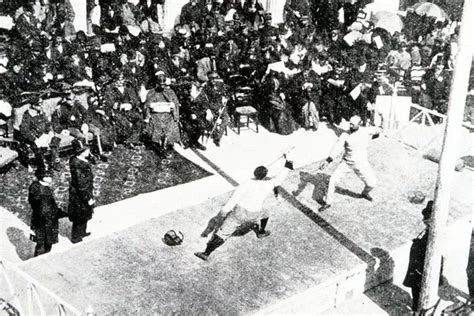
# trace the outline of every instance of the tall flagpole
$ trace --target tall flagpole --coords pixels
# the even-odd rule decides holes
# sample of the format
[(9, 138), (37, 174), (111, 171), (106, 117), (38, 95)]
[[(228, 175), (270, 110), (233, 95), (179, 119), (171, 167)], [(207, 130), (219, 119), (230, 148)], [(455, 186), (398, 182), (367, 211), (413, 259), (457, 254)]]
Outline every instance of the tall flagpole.
[(435, 306), (438, 296), (439, 277), (441, 262), (441, 247), (448, 217), (450, 197), (453, 184), (456, 163), (458, 153), (459, 137), (462, 130), (462, 123), (467, 94), (469, 78), (473, 55), (474, 13), (474, 0), (465, 0), (464, 4), (461, 29), (458, 44), (458, 52), (451, 87), (445, 132), (435, 191), (433, 218), (428, 230), (428, 240), (425, 258), (420, 303), (421, 311), (425, 311)]

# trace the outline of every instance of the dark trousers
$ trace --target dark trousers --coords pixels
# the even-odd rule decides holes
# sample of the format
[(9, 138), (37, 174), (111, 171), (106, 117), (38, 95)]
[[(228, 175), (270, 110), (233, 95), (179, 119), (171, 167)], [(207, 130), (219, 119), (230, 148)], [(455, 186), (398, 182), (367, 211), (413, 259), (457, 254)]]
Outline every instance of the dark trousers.
[(35, 249), (34, 257), (50, 252), (52, 248), (52, 244), (47, 242), (40, 242), (42, 243), (37, 243)]
[(419, 301), (421, 289), (421, 281), (420, 284), (415, 285), (411, 287), (413, 301), (412, 304), (412, 310), (414, 311), (418, 311), (419, 309)]
[(474, 301), (474, 229), (472, 232), (471, 239), (469, 256), (467, 269), (468, 287), (469, 291), (470, 299)]
[(75, 221), (73, 222), (72, 223), (72, 227), (71, 240), (72, 242), (76, 242), (81, 241), (84, 236), (86, 235), (87, 225), (87, 221)]

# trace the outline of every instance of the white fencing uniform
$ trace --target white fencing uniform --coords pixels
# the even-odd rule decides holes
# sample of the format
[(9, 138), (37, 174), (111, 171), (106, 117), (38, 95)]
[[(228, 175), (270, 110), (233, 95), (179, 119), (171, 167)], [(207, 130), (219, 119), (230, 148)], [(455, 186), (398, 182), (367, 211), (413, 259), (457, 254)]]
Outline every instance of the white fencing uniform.
[(360, 127), (358, 130), (350, 134), (346, 133), (342, 134), (333, 148), (329, 157), (334, 158), (344, 149), (343, 159), (332, 175), (329, 182), (328, 189), (325, 200), (326, 204), (332, 204), (334, 194), (336, 185), (345, 174), (351, 170), (364, 182), (365, 186), (363, 193), (368, 193), (376, 186), (376, 179), (373, 170), (368, 161), (367, 152), (368, 143), (374, 134), (378, 134), (380, 132), (379, 128), (371, 127), (366, 128)]
[(289, 171), (287, 168), (283, 168), (274, 178), (268, 178), (261, 180), (253, 179), (241, 185), (236, 189), (231, 197), (221, 210), (222, 213), (228, 213), (222, 225), (216, 234), (224, 240), (231, 236), (239, 227), (247, 223), (257, 223), (262, 219), (269, 217), (269, 211), (263, 208), (263, 204), (265, 200), (275, 187), (279, 186), (286, 177)]

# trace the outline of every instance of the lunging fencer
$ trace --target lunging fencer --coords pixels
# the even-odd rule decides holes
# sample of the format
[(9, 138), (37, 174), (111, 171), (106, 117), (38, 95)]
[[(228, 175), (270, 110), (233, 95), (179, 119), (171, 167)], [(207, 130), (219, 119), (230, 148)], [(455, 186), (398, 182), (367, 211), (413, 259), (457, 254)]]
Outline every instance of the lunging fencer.
[(274, 170), (274, 177), (267, 177), (268, 171), (267, 167), (263, 166), (257, 167), (254, 171), (254, 178), (238, 187), (234, 192), (229, 200), (220, 210), (219, 215), (225, 218), (220, 228), (211, 237), (204, 252), (196, 252), (195, 255), (203, 260), (208, 260), (209, 255), (216, 249), (222, 245), (234, 232), (244, 225), (253, 224), (257, 237), (262, 238), (269, 236), (270, 232), (266, 228), (269, 218), (269, 210), (263, 208), (264, 201), (269, 194), (276, 191), (275, 187), (279, 186), (286, 177), (289, 171), (293, 169), (293, 162), (287, 159), (285, 154), (273, 163), (281, 163), (284, 159), (284, 164)]
[(358, 116), (352, 116), (349, 122), (350, 126), (349, 133), (343, 133), (339, 138), (328, 157), (321, 165), (320, 170), (324, 170), (340, 153), (344, 148), (344, 152), (342, 160), (331, 176), (326, 195), (318, 211), (323, 211), (331, 207), (333, 202), (336, 185), (343, 176), (351, 170), (364, 182), (365, 186), (361, 193), (361, 197), (373, 202), (373, 198), (370, 193), (376, 185), (376, 178), (373, 170), (368, 161), (367, 150), (369, 139), (378, 137), (380, 133), (380, 129), (376, 127), (361, 127), (361, 118)]

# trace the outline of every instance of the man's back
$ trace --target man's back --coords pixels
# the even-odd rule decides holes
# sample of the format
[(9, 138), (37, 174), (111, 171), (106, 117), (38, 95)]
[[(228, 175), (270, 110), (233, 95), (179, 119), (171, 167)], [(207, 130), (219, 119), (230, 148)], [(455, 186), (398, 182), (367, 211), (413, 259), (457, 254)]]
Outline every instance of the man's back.
[(253, 179), (246, 183), (241, 185), (234, 193), (238, 197), (237, 204), (244, 208), (249, 212), (261, 212), (264, 201), (273, 189), (275, 185), (271, 179), (265, 180), (257, 180)]

